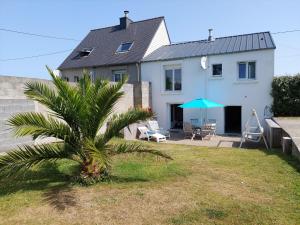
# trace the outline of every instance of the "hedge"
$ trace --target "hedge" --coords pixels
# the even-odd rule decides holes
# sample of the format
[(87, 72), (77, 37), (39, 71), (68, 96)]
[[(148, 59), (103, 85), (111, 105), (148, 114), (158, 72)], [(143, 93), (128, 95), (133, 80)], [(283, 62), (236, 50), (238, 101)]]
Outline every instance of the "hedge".
[(300, 74), (298, 74), (294, 76), (285, 76), (275, 77), (273, 80), (272, 85), (272, 89), (271, 94), (273, 98), (273, 102), (272, 109), (274, 116), (300, 116)]

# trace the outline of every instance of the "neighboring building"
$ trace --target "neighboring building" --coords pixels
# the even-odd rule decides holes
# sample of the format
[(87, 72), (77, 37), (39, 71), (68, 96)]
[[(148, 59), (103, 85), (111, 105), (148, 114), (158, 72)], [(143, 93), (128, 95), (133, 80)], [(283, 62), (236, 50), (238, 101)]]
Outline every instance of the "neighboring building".
[(140, 64), (142, 59), (147, 56), (155, 50), (163, 45), (169, 45), (170, 41), (164, 18), (165, 17), (160, 17), (146, 20), (133, 22), (132, 20), (127, 17), (128, 11), (124, 11), (125, 16), (120, 18), (120, 21), (119, 25), (92, 30), (88, 34), (58, 68), (61, 72), (63, 78), (71, 82), (77, 82), (82, 75), (83, 69), (87, 69), (89, 72), (93, 80), (99, 77), (114, 81), (119, 81), (125, 73), (129, 76), (129, 83), (140, 83)]
[[(189, 121), (194, 118), (200, 118), (201, 109), (186, 109), (182, 110), (178, 105), (196, 98), (205, 98), (225, 105), (225, 108), (213, 108), (206, 111), (208, 119), (215, 119), (217, 122), (217, 133), (239, 133), (249, 117), (252, 107), (256, 109), (261, 120), (264, 116), (264, 111), (266, 106), (270, 106), (272, 102), (270, 94), (272, 81), (274, 73), (274, 53), (275, 45), (269, 32), (256, 33), (225, 37), (213, 39), (210, 34), (207, 40), (188, 42), (163, 46), (144, 58), (141, 69), (142, 80), (151, 82), (152, 90), (152, 104), (153, 110), (156, 114), (160, 125), (165, 128), (182, 128), (182, 121)], [(207, 58), (207, 66), (203, 64)]]

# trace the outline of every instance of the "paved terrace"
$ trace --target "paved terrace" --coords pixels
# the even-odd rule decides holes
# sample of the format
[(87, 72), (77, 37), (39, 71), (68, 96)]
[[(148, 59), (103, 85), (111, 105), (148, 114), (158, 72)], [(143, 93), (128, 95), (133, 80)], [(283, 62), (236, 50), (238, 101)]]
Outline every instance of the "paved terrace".
[[(219, 136), (221, 135), (212, 136), (210, 140), (206, 139), (202, 140), (199, 138), (194, 139), (193, 142), (190, 138), (185, 138), (183, 132), (178, 131), (180, 132), (171, 132), (171, 138), (167, 140), (167, 143), (174, 144), (195, 145), (195, 146), (216, 147), (239, 147), (240, 143), (240, 136), (236, 135), (237, 136), (224, 136), (226, 135)], [(263, 146), (263, 145), (255, 143), (245, 143), (244, 142), (243, 147), (251, 148), (255, 148)]]

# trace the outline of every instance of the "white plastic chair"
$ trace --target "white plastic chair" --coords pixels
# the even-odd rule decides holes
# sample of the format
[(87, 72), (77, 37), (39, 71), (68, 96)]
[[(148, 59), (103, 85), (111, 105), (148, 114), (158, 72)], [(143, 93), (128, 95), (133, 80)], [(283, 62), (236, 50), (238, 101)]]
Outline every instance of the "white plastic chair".
[(208, 124), (210, 124), (211, 128), (211, 132), (214, 137), (216, 134), (216, 126), (217, 124), (216, 119), (208, 119)]
[(159, 133), (155, 133), (155, 132), (150, 130), (145, 126), (140, 126), (142, 127), (138, 127), (139, 133), (140, 131), (139, 139), (147, 139), (149, 141), (152, 139), (156, 140), (156, 142), (166, 141), (166, 136), (163, 135)]
[(155, 120), (148, 120), (147, 125), (151, 131), (164, 135), (166, 138), (170, 138), (170, 132), (167, 130), (162, 129), (164, 128), (160, 128), (158, 122)]

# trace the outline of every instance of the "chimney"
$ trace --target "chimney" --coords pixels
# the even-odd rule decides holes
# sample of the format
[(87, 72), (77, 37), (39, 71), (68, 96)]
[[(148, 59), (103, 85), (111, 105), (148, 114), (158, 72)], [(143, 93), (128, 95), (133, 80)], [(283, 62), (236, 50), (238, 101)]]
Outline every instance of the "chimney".
[(213, 36), (212, 38), (212, 33), (213, 29), (211, 27), (209, 30), (208, 28), (209, 34), (208, 39), (209, 43), (210, 41), (214, 41)]
[(124, 17), (121, 17), (120, 20), (120, 29), (126, 29), (132, 21), (128, 18), (127, 14), (130, 12), (126, 10), (125, 12), (124, 10)]

